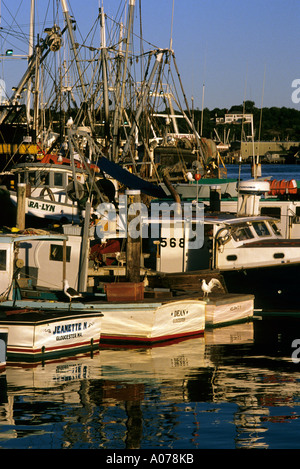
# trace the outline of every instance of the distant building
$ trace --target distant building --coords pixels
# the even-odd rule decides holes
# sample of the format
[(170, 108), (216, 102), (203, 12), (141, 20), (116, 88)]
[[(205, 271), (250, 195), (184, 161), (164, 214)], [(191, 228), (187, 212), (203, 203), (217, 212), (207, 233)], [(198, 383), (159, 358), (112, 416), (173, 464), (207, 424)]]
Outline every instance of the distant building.
[(275, 154), (285, 153), (289, 151), (291, 147), (296, 147), (300, 146), (300, 142), (290, 141), (263, 141), (259, 142), (255, 141), (256, 142), (241, 142), (241, 155), (243, 159), (246, 159), (253, 156), (253, 149), (255, 155), (264, 156), (267, 154), (270, 155), (271, 153)]

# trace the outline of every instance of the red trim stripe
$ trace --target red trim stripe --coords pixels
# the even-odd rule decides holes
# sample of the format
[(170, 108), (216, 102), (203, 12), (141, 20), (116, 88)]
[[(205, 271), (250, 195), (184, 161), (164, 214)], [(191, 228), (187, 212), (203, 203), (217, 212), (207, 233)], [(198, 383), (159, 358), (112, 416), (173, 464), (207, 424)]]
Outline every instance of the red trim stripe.
[(204, 334), (204, 328), (203, 330), (195, 331), (188, 333), (182, 334), (182, 333), (170, 335), (166, 335), (155, 337), (146, 337), (128, 336), (112, 335), (101, 333), (101, 338), (100, 342), (111, 341), (122, 342), (120, 341), (126, 342), (151, 343), (160, 342), (177, 339), (199, 335)]
[[(42, 348), (37, 349), (29, 348), (22, 348), (10, 346), (7, 346), (7, 353), (22, 353), (31, 354), (44, 353), (56, 351), (67, 350), (74, 348), (78, 348), (86, 346), (90, 346), (91, 342), (89, 341), (84, 341), (86, 342), (75, 343), (73, 344), (56, 347), (55, 346), (46, 348), (44, 352), (42, 352)], [(99, 345), (100, 341), (100, 339), (94, 339), (93, 341), (93, 345)]]

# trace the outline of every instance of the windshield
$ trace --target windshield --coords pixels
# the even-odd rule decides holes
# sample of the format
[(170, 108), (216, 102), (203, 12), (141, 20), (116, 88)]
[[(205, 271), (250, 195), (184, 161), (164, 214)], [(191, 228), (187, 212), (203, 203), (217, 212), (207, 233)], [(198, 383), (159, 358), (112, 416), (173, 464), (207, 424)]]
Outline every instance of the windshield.
[(252, 233), (250, 228), (246, 225), (242, 225), (242, 226), (236, 226), (232, 232), (233, 239), (236, 241), (240, 241), (247, 240), (255, 237), (254, 236)]
[(252, 224), (258, 236), (270, 236), (270, 234), (269, 230), (264, 222), (260, 221), (258, 222), (253, 222)]

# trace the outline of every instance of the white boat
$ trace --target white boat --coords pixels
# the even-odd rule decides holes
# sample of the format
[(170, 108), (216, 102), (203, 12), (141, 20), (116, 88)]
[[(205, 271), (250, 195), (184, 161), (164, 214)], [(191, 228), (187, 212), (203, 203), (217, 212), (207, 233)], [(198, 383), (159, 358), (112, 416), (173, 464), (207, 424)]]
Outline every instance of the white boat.
[[(88, 189), (86, 185), (89, 178), (89, 170), (91, 177), (95, 178), (100, 170), (96, 165), (88, 165), (87, 171), (81, 160), (73, 159), (74, 166), (71, 159), (55, 155), (45, 155), (43, 158), (15, 165), (9, 174), (2, 174), (2, 187), (6, 187), (13, 207), (17, 207), (17, 188), (18, 184), (26, 184), (26, 204), (25, 211), (27, 218), (32, 221), (39, 222), (45, 221), (49, 224), (50, 222), (71, 223), (79, 223), (82, 218), (81, 213), (84, 208), (80, 201), (88, 194)], [(74, 184), (74, 179), (76, 179), (76, 190)]]
[[(259, 214), (269, 216), (276, 218), (278, 226), (284, 238), (295, 239), (300, 238), (300, 200), (297, 180), (291, 180), (287, 181), (283, 180), (278, 181), (274, 180), (270, 180), (270, 189), (259, 201)], [(223, 212), (237, 213), (238, 209), (238, 198), (228, 199), (220, 199), (220, 210)]]
[(78, 353), (86, 351), (91, 351), (99, 347), (100, 339), (102, 314), (98, 312), (75, 312), (41, 311), (35, 305), (34, 309), (26, 308), (7, 309), (7, 315), (1, 314), (0, 319), (0, 323), (1, 327), (6, 327), (8, 331), (7, 352), (7, 357), (9, 361), (21, 358), (24, 360), (31, 361), (48, 359), (52, 357)]
[[(223, 279), (218, 270), (201, 270), (203, 271), (175, 272), (157, 272), (157, 277), (149, 277), (149, 282), (154, 288), (158, 286), (175, 290), (189, 292), (202, 291), (201, 299), (205, 305), (205, 331), (210, 329), (227, 325), (242, 323), (252, 320), (254, 308), (254, 294), (233, 293), (229, 293)], [(209, 285), (212, 279), (216, 279), (217, 284), (207, 296), (203, 294), (201, 287), (204, 278)]]
[[(56, 243), (63, 243), (67, 238), (63, 236), (51, 234), (37, 235), (10, 235), (0, 236), (0, 288), (1, 292), (0, 313), (0, 326), (8, 329), (7, 354), (9, 358), (19, 355), (31, 359), (44, 358), (55, 355), (92, 349), (99, 346), (101, 330), (101, 321), (103, 314), (99, 308), (81, 303), (73, 304), (65, 297), (65, 301), (41, 300), (16, 300), (22, 288), (17, 283), (23, 279), (19, 278), (19, 273), (22, 269), (26, 271), (29, 267), (17, 253), (22, 252), (30, 258), (31, 247), (37, 243), (42, 255), (46, 243), (51, 259), (51, 246), (55, 249)], [(35, 276), (30, 279), (35, 281), (34, 289), (48, 280), (51, 282), (50, 271), (46, 269), (43, 276), (39, 276), (38, 271), (43, 269), (43, 257), (39, 258), (37, 250), (35, 254), (38, 265)], [(54, 276), (58, 277), (65, 271), (55, 268)]]
[[(190, 272), (203, 269), (216, 269), (222, 274), (229, 292), (255, 295), (255, 308), (286, 309), (300, 310), (298, 299), (298, 281), (300, 270), (300, 239), (292, 240), (283, 238), (278, 228), (276, 219), (264, 216), (239, 216), (234, 214), (218, 213), (207, 213), (204, 218), (204, 242), (201, 248), (188, 250), (182, 247), (188, 243), (173, 243), (173, 247), (170, 239), (164, 238), (162, 243), (158, 245), (159, 253), (157, 260), (157, 270), (164, 272)], [(172, 255), (172, 263), (169, 261)]]
[(203, 227), (203, 246), (193, 249), (189, 248), (187, 232), (189, 234), (187, 223), (183, 221), (180, 231), (180, 223), (176, 220), (177, 228), (173, 238), (164, 236), (163, 225), (161, 225), (160, 238), (157, 245), (156, 270), (163, 272), (189, 272), (207, 269), (216, 269), (222, 274), (229, 292), (255, 295), (255, 308), (261, 308), (275, 311), (300, 310), (300, 304), (298, 300), (298, 281), (300, 270), (300, 239), (289, 239), (283, 237), (278, 227), (278, 220), (274, 217), (259, 215), (260, 194), (269, 190), (269, 181), (245, 181), (241, 186), (237, 213), (211, 212), (204, 212), (202, 223)]
[[(133, 301), (135, 300), (109, 302), (104, 300), (91, 300), (91, 303), (72, 304), (71, 311), (66, 305), (64, 310), (59, 314), (60, 308), (52, 300), (52, 311), (50, 302), (41, 302), (30, 300), (7, 301), (0, 305), (0, 311), (5, 310), (10, 316), (0, 318), (0, 325), (13, 326), (14, 320), (19, 327), (20, 336), (12, 343), (9, 329), (8, 355), (15, 351), (22, 352), (22, 348), (15, 345), (18, 341), (23, 343), (22, 336), (25, 324), (29, 323), (28, 331), (30, 344), (35, 330), (40, 332), (46, 349), (46, 338), (51, 338), (53, 343), (49, 343), (49, 352), (54, 343), (58, 350), (61, 345), (63, 350), (67, 350), (66, 346), (68, 342), (73, 346), (72, 337), (74, 328), (86, 329), (86, 324), (89, 318), (93, 321), (100, 316), (98, 325), (101, 329), (101, 343), (108, 342), (134, 344), (151, 344), (203, 334), (205, 329), (205, 320), (206, 302), (199, 297), (191, 297), (187, 299), (173, 300), (168, 299), (162, 300), (153, 300)], [(99, 345), (100, 329), (98, 329), (97, 339), (93, 336), (83, 344), (87, 349), (91, 343), (95, 346)], [(35, 319), (34, 328), (30, 323), (30, 317)], [(42, 352), (41, 341), (36, 346)], [(53, 323), (50, 330), (50, 319), (54, 316)], [(45, 332), (46, 323), (49, 335)], [(89, 326), (91, 332), (94, 325)], [(14, 315), (10, 315), (13, 310)], [(56, 319), (61, 322), (57, 323)]]
[[(294, 179), (288, 180), (276, 180), (269, 177), (250, 181), (235, 182), (236, 187), (235, 194), (228, 191), (224, 191), (224, 184), (216, 180), (214, 184), (207, 179), (206, 182), (206, 191), (203, 193), (203, 188), (199, 186), (198, 197), (198, 202), (203, 204), (207, 209), (229, 213), (237, 213), (239, 209), (239, 192), (238, 187), (251, 182), (256, 183), (266, 182), (268, 178), (269, 186), (260, 199), (258, 203), (258, 214), (276, 218), (278, 226), (284, 238), (292, 239), (296, 239), (300, 238), (300, 203), (299, 182)], [(179, 184), (174, 184), (174, 188), (178, 193), (183, 201), (188, 200), (197, 200), (194, 186), (191, 192), (181, 190)], [(211, 198), (212, 193), (217, 194), (218, 202), (212, 205)]]
[(103, 315), (101, 338), (101, 343), (108, 342), (112, 342), (134, 344), (151, 344), (203, 334), (205, 329), (205, 312), (206, 304), (198, 297), (191, 297), (187, 299), (158, 301), (157, 300), (137, 302), (130, 302), (108, 303), (102, 307)]

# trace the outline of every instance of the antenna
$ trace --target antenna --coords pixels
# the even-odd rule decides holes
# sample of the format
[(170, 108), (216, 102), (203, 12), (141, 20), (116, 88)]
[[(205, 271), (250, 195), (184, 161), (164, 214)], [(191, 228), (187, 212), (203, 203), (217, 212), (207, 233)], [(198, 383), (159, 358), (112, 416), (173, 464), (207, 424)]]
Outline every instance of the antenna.
[(260, 142), (261, 133), (262, 119), (263, 102), (264, 96), (265, 79), (266, 73), (266, 65), (264, 71), (263, 87), (262, 91), (261, 108), (260, 116), (259, 131), (258, 142)]
[(172, 38), (173, 30), (173, 26), (174, 10), (174, 1), (176, 0), (173, 0), (172, 9), (172, 13), (171, 28), (170, 40), (170, 44), (169, 49), (172, 50), (172, 44), (173, 40)]

